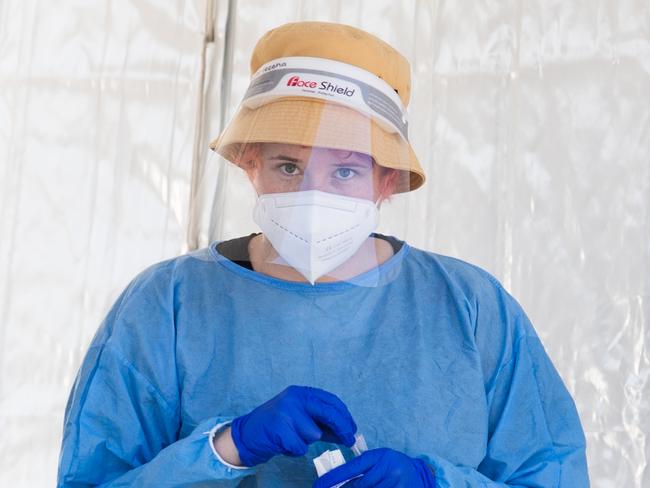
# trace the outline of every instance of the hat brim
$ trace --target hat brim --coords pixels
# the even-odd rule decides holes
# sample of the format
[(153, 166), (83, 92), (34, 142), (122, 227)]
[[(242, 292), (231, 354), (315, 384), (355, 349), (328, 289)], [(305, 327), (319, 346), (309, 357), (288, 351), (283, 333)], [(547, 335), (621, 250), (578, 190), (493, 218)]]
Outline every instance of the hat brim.
[(371, 155), (379, 166), (398, 170), (401, 176), (395, 189), (396, 193), (412, 191), (422, 186), (425, 180), (424, 173), (410, 144), (398, 134), (386, 131), (373, 119), (340, 104), (302, 97), (280, 98), (254, 109), (242, 105), (230, 123), (217, 139), (211, 142), (210, 147), (226, 159), (236, 164), (240, 152), (245, 144), (256, 143), (280, 143), (331, 148), (359, 152)]

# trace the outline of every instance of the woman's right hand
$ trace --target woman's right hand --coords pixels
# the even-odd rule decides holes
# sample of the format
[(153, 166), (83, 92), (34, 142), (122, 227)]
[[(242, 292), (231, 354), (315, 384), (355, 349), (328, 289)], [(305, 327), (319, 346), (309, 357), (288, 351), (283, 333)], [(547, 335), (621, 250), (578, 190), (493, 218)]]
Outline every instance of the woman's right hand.
[(289, 386), (275, 397), (243, 416), (234, 419), (231, 426), (231, 435), (243, 465), (251, 467), (267, 461), (272, 457), (278, 454), (301, 456), (307, 452), (308, 445), (319, 440), (352, 446), (355, 441), (354, 437), (357, 427), (347, 407), (336, 395), (317, 388), (301, 386)]

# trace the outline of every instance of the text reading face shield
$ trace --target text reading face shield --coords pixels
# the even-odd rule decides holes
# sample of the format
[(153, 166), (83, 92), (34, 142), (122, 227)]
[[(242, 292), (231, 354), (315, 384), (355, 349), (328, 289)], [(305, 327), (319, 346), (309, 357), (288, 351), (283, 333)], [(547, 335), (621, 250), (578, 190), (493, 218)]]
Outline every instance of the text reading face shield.
[(375, 273), (400, 250), (400, 241), (376, 234), (382, 205), (395, 194), (407, 192), (423, 183), (422, 172), (408, 140), (408, 124), (405, 110), (397, 93), (379, 77), (355, 66), (319, 58), (290, 57), (277, 59), (263, 65), (254, 75), (242, 102), (230, 124), (210, 147), (217, 153), (243, 170), (258, 196), (251, 215), (261, 232), (250, 241), (248, 248), (253, 270), (289, 281), (306, 281), (310, 283), (353, 280), (367, 273)]

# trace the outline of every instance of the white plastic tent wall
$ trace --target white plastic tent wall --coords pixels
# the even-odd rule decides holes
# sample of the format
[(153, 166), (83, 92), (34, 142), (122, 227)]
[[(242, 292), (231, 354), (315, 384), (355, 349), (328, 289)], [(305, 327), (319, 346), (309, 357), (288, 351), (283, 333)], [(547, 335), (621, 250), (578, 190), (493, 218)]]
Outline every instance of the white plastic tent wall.
[(232, 203), (251, 196), (240, 176), (224, 165), (208, 167), (207, 143), (230, 117), (248, 83), (248, 58), (255, 41), (269, 28), (294, 20), (341, 21), (373, 32), (399, 48), (413, 63), (413, 95), (410, 111), (412, 140), (429, 177), (426, 187), (408, 196), (409, 220), (390, 215), (383, 226), (412, 244), (478, 264), (497, 276), (525, 307), (577, 404), (586, 433), (593, 487), (650, 487), (648, 471), (650, 292), (650, 5), (646, 0), (556, 1), (464, 1), (420, 0), (307, 1), (217, 0), (162, 2), (112, 2), (6, 0), (0, 4), (0, 486), (22, 487), (54, 485), (65, 401), (87, 344), (113, 300), (135, 274), (150, 264), (242, 231), (222, 217), (249, 207)]

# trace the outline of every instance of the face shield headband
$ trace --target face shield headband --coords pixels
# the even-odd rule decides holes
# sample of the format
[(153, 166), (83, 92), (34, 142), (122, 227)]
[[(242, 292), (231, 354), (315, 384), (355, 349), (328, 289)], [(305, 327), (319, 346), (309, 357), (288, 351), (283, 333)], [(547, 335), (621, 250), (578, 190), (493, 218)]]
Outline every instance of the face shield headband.
[(260, 67), (253, 77), (242, 102), (244, 106), (253, 109), (279, 98), (294, 97), (309, 97), (341, 104), (374, 119), (385, 130), (391, 133), (399, 133), (408, 143), (408, 126), (406, 110), (398, 96), (390, 85), (372, 73), (353, 65), (323, 58), (303, 57), (286, 57), (272, 60)]

